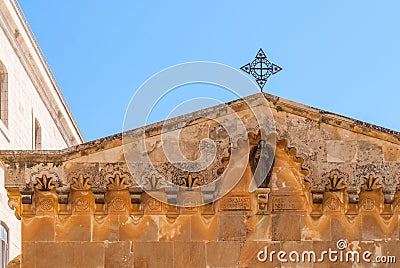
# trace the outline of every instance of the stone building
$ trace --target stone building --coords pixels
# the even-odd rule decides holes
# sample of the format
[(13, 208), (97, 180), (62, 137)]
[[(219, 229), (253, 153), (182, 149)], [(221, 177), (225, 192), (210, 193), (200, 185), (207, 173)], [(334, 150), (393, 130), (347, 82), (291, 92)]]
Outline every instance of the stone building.
[[(249, 97), (94, 141), (60, 150), (46, 151), (2, 151), (0, 157), (4, 166), (9, 203), (22, 225), (22, 267), (334, 267), (395, 267), (400, 258), (399, 245), (399, 207), (400, 133), (272, 96), (263, 92)], [(271, 116), (256, 121), (254, 110)], [(180, 150), (185, 157), (184, 164), (178, 156)], [(238, 132), (241, 123), (246, 132)], [(206, 168), (196, 169), (204, 163), (208, 164)], [(238, 121), (232, 121), (232, 113)]]
[[(17, 1), (11, 0), (1, 0), (0, 5), (0, 150), (22, 150), (59, 149), (69, 147), (83, 142), (82, 136), (63, 97), (61, 92), (19, 7)], [(19, 220), (17, 220), (7, 204), (8, 199), (4, 184), (4, 177), (3, 166), (0, 170), (0, 234), (1, 246), (0, 250), (1, 258), (0, 267), (5, 267), (5, 262), (20, 254), (21, 229)]]

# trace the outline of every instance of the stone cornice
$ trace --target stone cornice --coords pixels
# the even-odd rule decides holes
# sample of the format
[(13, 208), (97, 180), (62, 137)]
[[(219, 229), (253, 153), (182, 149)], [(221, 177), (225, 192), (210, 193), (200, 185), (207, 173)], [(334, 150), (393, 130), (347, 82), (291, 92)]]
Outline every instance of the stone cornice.
[(84, 141), (83, 137), (62, 94), (56, 81), (51, 71), (23, 14), (17, 2), (13, 0), (1, 1), (0, 8), (0, 26), (3, 30), (25, 70), (54, 121), (68, 147), (78, 144)]
[[(388, 129), (364, 122), (339, 115), (284, 99), (276, 96), (265, 93), (258, 93), (244, 98), (232, 101), (226, 104), (236, 112), (248, 109), (246, 102), (256, 101), (261, 94), (268, 100), (271, 109), (275, 109), (279, 112), (281, 111), (300, 116), (304, 118), (323, 123), (381, 140), (390, 142), (394, 144), (400, 145), (400, 133), (396, 131)], [(114, 148), (122, 145), (122, 133), (118, 133), (113, 135), (60, 150), (38, 151), (20, 150), (22, 151), (9, 150), (0, 151), (0, 158), (4, 161), (14, 161), (17, 159), (29, 161), (36, 159), (37, 163), (52, 159), (62, 161), (79, 157), (98, 151)], [(162, 132), (176, 130), (182, 127), (182, 122), (186, 122), (189, 119), (196, 119), (211, 115), (217, 112), (221, 115), (226, 109), (225, 103), (198, 111), (155, 123), (129, 131), (129, 135), (138, 139), (142, 138), (143, 133), (146, 133), (146, 137), (156, 136)]]

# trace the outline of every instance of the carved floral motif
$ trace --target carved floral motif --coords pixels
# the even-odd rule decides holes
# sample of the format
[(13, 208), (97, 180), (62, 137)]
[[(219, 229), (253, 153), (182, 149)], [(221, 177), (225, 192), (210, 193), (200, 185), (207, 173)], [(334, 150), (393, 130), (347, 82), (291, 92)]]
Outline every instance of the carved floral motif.
[(74, 176), (73, 180), (73, 184), (71, 186), (72, 189), (77, 190), (89, 190), (90, 188), (90, 179), (88, 177), (84, 177), (83, 173), (82, 175), (81, 173), (76, 179)]
[(326, 184), (326, 188), (331, 191), (339, 191), (345, 187), (344, 182), (348, 180), (349, 176), (349, 175), (343, 172), (342, 172), (338, 169), (332, 169), (331, 171), (327, 172), (322, 175), (322, 179)]
[(44, 175), (41, 177), (36, 178), (36, 183), (37, 181), (36, 188), (37, 188), (42, 191), (49, 191), (54, 188), (55, 188), (53, 178), (51, 177), (49, 178), (45, 175)]
[(47, 198), (45, 199), (41, 199), (39, 203), (39, 206), (41, 210), (46, 211), (51, 211), (53, 208), (53, 201), (51, 199), (47, 199)]
[(89, 210), (89, 206), (90, 204), (88, 198), (77, 198), (75, 201), (75, 207), (77, 211), (87, 211)]
[(114, 177), (110, 177), (109, 179), (109, 183), (108, 188), (111, 190), (122, 190), (127, 188), (128, 187), (128, 183), (125, 181), (127, 181), (125, 177), (121, 177), (119, 173), (118, 173), (114, 175), (116, 176)]

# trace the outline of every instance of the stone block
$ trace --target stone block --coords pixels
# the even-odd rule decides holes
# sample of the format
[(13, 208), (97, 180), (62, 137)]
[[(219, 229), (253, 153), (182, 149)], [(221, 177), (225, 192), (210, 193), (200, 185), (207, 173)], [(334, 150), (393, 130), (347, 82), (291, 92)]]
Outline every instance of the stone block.
[(379, 241), (383, 239), (393, 240), (397, 240), (399, 237), (399, 232), (398, 217), (397, 215), (389, 216), (382, 216), (378, 214), (372, 215), (365, 215), (361, 216), (362, 218), (362, 240), (375, 240)]
[(247, 229), (246, 228), (246, 216), (242, 215), (220, 215), (219, 217), (218, 228), (218, 240), (221, 241), (244, 241), (246, 238)]
[(358, 151), (357, 153), (359, 162), (371, 163), (376, 162), (382, 162), (383, 160), (383, 152), (382, 147), (381, 145), (368, 140), (358, 140), (357, 144), (358, 146)]
[(383, 158), (385, 162), (393, 162), (400, 161), (400, 146), (391, 144), (384, 144), (382, 148), (383, 152)]
[(336, 126), (329, 125), (329, 124), (322, 123), (320, 124), (320, 128), (322, 135), (322, 137), (326, 140), (340, 140), (347, 141), (356, 140), (357, 138), (357, 134), (353, 132), (346, 129), (340, 128)]
[(104, 267), (107, 268), (116, 268), (114, 267), (122, 268), (126, 268), (133, 267), (133, 252), (131, 252), (132, 246), (132, 242), (126, 241), (122, 241), (124, 242), (106, 242), (105, 245), (105, 263)]
[(74, 256), (74, 249), (77, 243), (67, 242), (40, 242), (36, 243), (35, 252), (36, 257), (35, 260), (35, 265), (31, 267), (42, 268), (55, 267), (64, 268), (73, 267), (76, 261), (75, 258), (78, 256)]
[(92, 219), (92, 223), (93, 227), (92, 232), (92, 241), (106, 241), (104, 240), (113, 241), (118, 241), (119, 239), (119, 216), (111, 215), (94, 215)]
[(190, 217), (192, 216), (181, 216), (176, 217), (160, 216), (159, 221), (159, 229), (158, 236), (160, 241), (189, 241), (190, 239), (191, 220)]
[(65, 216), (60, 215), (56, 216), (56, 220), (55, 231), (56, 241), (91, 241), (91, 234), (92, 230), (91, 225), (91, 215), (72, 215), (74, 216), (69, 215)]
[(272, 218), (271, 215), (254, 215), (248, 219), (246, 224), (247, 226), (248, 231), (246, 239), (246, 241), (271, 241), (272, 222)]
[(356, 241), (361, 240), (361, 217), (353, 215), (331, 215), (331, 237), (332, 241), (337, 241), (343, 239), (350, 241)]
[(327, 158), (327, 162), (334, 163), (338, 163), (355, 162), (357, 159), (357, 141), (353, 141), (333, 140), (328, 140), (327, 142), (326, 140)]
[[(279, 242), (258, 242), (248, 241), (243, 244), (240, 253), (240, 267), (252, 267), (256, 268), (261, 267), (259, 268), (270, 267), (277, 267), (281, 264), (278, 262), (276, 257), (271, 260), (270, 255), (272, 251), (279, 252), (281, 243)], [(262, 251), (262, 253), (258, 252)]]
[(134, 267), (173, 267), (173, 242), (134, 242)]
[(133, 241), (158, 241), (159, 233), (158, 235), (159, 216), (135, 216), (131, 215), (129, 216), (119, 216), (119, 240), (122, 241), (128, 240)]
[(35, 252), (36, 246), (36, 242), (23, 242), (22, 245), (22, 250), (23, 254), (21, 257), (21, 267), (35, 267), (36, 257), (36, 250)]
[(214, 216), (210, 216), (192, 215), (190, 219), (191, 221), (191, 233), (190, 231), (192, 241), (208, 241), (217, 240), (218, 234), (218, 217)]
[[(104, 242), (72, 242), (73, 252), (73, 266), (69, 267), (94, 267), (92, 268), (99, 267), (104, 267), (105, 265)], [(57, 246), (61, 246), (61, 243), (58, 243)]]
[(240, 255), (240, 242), (230, 242), (226, 241), (224, 242), (209, 242), (206, 244), (207, 258), (207, 266), (212, 267), (236, 267), (239, 265)]
[(25, 242), (33, 241), (37, 242), (42, 241), (55, 241), (55, 216), (36, 216), (32, 217), (24, 216), (22, 220), (21, 226), (22, 230), (22, 241)]
[(174, 267), (194, 267), (198, 268), (202, 267), (206, 267), (205, 242), (174, 242)]
[[(313, 242), (309, 241), (282, 241), (281, 244), (281, 250), (287, 253), (285, 256), (282, 256), (287, 262), (281, 261), (289, 266), (302, 267), (310, 267), (314, 263), (315, 263), (317, 259), (317, 255), (312, 254), (304, 254), (304, 252), (308, 252), (313, 251)], [(274, 258), (279, 258), (276, 254)], [(295, 251), (297, 253), (291, 253)], [(298, 255), (295, 254), (298, 253)], [(314, 258), (315, 255), (315, 260)]]
[(304, 223), (304, 224), (302, 228), (301, 229), (301, 240), (326, 241), (330, 241), (331, 239), (331, 220), (330, 216), (323, 215), (321, 216), (315, 217), (307, 215), (303, 217)]
[(287, 214), (277, 214), (272, 216), (272, 241), (297, 241), (301, 239), (301, 230), (303, 226), (303, 216), (296, 214), (291, 215)]

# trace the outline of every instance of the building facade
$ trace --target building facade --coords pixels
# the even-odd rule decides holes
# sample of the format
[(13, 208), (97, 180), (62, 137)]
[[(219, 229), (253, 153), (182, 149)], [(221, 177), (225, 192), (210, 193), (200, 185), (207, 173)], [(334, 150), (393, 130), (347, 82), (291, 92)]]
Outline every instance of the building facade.
[[(42, 53), (17, 2), (13, 0), (0, 1), (0, 150), (42, 150), (66, 148), (83, 142), (83, 138)], [(7, 260), (11, 259), (20, 254), (21, 246), (21, 234), (20, 221), (15, 219), (14, 213), (7, 204), (7, 195), (4, 185), (4, 174), (2, 166), (0, 172), (0, 223), (1, 255), (2, 259), (0, 267), (4, 267)]]
[[(1, 151), (0, 158), (5, 167), (7, 189), (11, 206), (22, 223), (22, 267), (335, 267), (397, 267), (400, 260), (399, 246), (400, 184), (400, 133), (320, 110), (263, 93), (144, 127), (61, 150), (49, 151)], [(254, 111), (272, 115), (261, 120), (255, 120)], [(246, 130), (243, 134), (238, 131), (241, 121)], [(186, 160), (182, 162), (179, 153), (184, 155)], [(272, 117), (276, 127), (271, 127)]]

